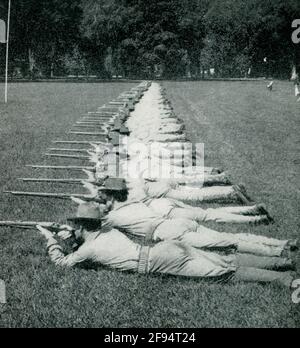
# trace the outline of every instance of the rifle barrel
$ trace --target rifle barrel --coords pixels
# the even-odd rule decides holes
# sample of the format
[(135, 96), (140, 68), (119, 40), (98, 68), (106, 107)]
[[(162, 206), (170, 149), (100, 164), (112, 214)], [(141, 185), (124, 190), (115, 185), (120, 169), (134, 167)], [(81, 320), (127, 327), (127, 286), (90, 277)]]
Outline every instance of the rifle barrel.
[(69, 134), (79, 135), (83, 135), (98, 136), (106, 136), (107, 134), (108, 133), (100, 132), (84, 132), (70, 131)]
[(64, 179), (46, 178), (21, 178), (17, 179), (20, 180), (24, 182), (35, 182), (56, 183), (66, 183), (73, 184), (82, 183), (83, 180), (84, 182), (84, 179), (72, 179), (74, 178), (68, 179)]
[(86, 153), (90, 150), (86, 149), (78, 149), (62, 148), (50, 148), (47, 150), (52, 151), (60, 151), (73, 152), (77, 152)]
[(119, 114), (119, 112), (107, 111), (105, 111), (101, 110), (103, 111), (97, 111), (89, 112), (86, 114), (91, 115), (98, 115), (102, 116), (100, 115), (107, 116), (118, 116)]
[(58, 154), (45, 153), (45, 156), (51, 157), (62, 158), (70, 158), (75, 159), (90, 160), (90, 157), (89, 156), (77, 155), (78, 156), (74, 155), (70, 155)]
[(36, 226), (37, 225), (41, 225), (47, 223), (53, 223), (51, 222), (46, 222), (28, 221), (0, 221), (0, 226), (14, 227), (21, 228), (31, 228)]
[(64, 169), (71, 170), (78, 170), (82, 171), (83, 169), (88, 170), (93, 170), (96, 168), (89, 166), (58, 166), (40, 165), (26, 165), (26, 167), (28, 167), (38, 169), (48, 169), (61, 170), (59, 169), (66, 170)]
[(36, 192), (32, 192), (14, 191), (6, 191), (3, 193), (10, 194), (17, 196), (23, 196), (42, 197), (49, 198), (66, 199), (70, 199), (71, 197), (84, 198), (90, 198), (88, 195), (82, 194), (61, 193), (56, 193)]
[(98, 128), (102, 129), (104, 126), (105, 125), (95, 124), (86, 124), (83, 123), (79, 124), (74, 124), (73, 127), (82, 128)]
[(78, 121), (94, 121), (104, 123), (102, 124), (112, 121), (114, 121), (114, 118), (102, 118), (87, 116), (89, 117), (83, 117)]
[(107, 146), (109, 144), (107, 143), (96, 141), (67, 141), (61, 140), (59, 141), (53, 141), (53, 143), (58, 144), (85, 144), (90, 145), (92, 144), (103, 145)]
[(106, 125), (102, 122), (94, 121), (77, 121), (76, 124), (80, 124), (78, 125), (82, 124), (99, 125), (103, 126)]

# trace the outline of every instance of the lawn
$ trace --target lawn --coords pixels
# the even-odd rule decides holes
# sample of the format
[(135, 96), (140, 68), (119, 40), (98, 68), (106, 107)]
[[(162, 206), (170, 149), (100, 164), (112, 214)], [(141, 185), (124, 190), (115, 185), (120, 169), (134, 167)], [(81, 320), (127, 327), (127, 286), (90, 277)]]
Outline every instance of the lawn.
[[(106, 270), (59, 269), (50, 263), (45, 251), (45, 242), (36, 232), (0, 228), (0, 278), (7, 283), (7, 305), (0, 305), (0, 327), (194, 327), (300, 327), (299, 306), (292, 304), (290, 291), (281, 287), (243, 284), (220, 285), (200, 281), (161, 276), (152, 277)], [(206, 165), (221, 166), (230, 171), (233, 183), (244, 182), (252, 198), (258, 202), (265, 202), (276, 219), (276, 224), (270, 227), (248, 227), (216, 226), (219, 230), (251, 232), (284, 238), (296, 238), (299, 234), (299, 107), (293, 96), (293, 85), (285, 82), (277, 82), (273, 94), (267, 91), (264, 82), (163, 82), (178, 115), (184, 119), (191, 141), (205, 143), (207, 159)], [(16, 178), (35, 176), (76, 176), (80, 173), (55, 172), (25, 168), (26, 164), (64, 163), (43, 157), (52, 140), (72, 139), (64, 133), (86, 112), (93, 110), (135, 85), (131, 84), (62, 84), (10, 84), (10, 103), (6, 106), (0, 103), (0, 192), (10, 189), (57, 192), (81, 192), (78, 187), (69, 185), (33, 184), (23, 184)], [(62, 221), (76, 208), (69, 202), (51, 199), (13, 197), (0, 193), (1, 220), (15, 219)]]

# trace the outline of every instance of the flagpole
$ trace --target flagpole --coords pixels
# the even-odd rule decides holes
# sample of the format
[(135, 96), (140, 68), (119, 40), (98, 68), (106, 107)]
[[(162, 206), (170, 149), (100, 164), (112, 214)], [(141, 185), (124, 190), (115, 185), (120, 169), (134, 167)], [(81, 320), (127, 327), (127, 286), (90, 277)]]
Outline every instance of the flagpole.
[(5, 103), (9, 102), (8, 101), (8, 72), (9, 54), (9, 45), (10, 27), (10, 23), (11, 5), (11, 0), (9, 0), (8, 10), (7, 29), (6, 48), (6, 64), (5, 83)]

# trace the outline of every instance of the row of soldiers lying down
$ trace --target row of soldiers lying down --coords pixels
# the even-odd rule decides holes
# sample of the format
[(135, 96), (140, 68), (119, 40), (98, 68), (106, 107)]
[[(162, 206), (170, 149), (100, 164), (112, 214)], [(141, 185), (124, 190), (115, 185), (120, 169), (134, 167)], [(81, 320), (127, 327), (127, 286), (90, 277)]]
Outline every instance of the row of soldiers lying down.
[[(66, 266), (85, 265), (87, 261), (124, 271), (136, 271), (140, 273), (155, 273), (220, 280), (232, 279), (255, 282), (278, 282), (289, 287), (293, 280), (295, 267), (293, 257), (299, 248), (298, 240), (280, 240), (252, 234), (221, 233), (207, 228), (200, 224), (209, 221), (224, 223), (269, 224), (272, 220), (263, 204), (255, 205), (203, 209), (198, 205), (204, 202), (245, 202), (246, 191), (242, 186), (231, 186), (227, 174), (216, 168), (210, 168), (182, 167), (182, 155), (176, 156), (176, 150), (181, 150), (186, 139), (182, 123), (174, 114), (172, 108), (160, 86), (154, 83), (150, 85), (144, 85), (146, 93), (128, 118), (122, 114), (110, 124), (108, 138), (117, 149), (118, 159), (118, 168), (127, 180), (110, 176), (111, 148), (101, 145), (93, 145), (94, 151), (88, 152), (95, 165), (95, 171), (85, 171), (88, 178), (81, 183), (90, 191), (90, 196), (95, 201), (87, 201), (73, 197), (72, 199), (78, 206), (76, 216), (69, 219), (70, 225), (59, 225), (55, 228), (50, 224), (37, 227), (41, 234), (46, 237), (48, 251), (51, 258), (57, 265)], [(160, 154), (157, 158), (149, 152), (141, 154), (133, 149), (128, 154), (124, 152), (124, 144), (139, 142), (160, 148)], [(182, 174), (178, 179), (160, 179), (155, 170), (147, 171), (143, 165), (146, 160), (149, 165), (149, 157), (151, 169), (166, 162), (166, 169), (169, 174)], [(131, 179), (127, 169), (131, 167), (138, 171), (138, 179)], [(177, 162), (164, 161), (171, 154)], [(66, 255), (65, 251), (72, 245), (72, 252)]]

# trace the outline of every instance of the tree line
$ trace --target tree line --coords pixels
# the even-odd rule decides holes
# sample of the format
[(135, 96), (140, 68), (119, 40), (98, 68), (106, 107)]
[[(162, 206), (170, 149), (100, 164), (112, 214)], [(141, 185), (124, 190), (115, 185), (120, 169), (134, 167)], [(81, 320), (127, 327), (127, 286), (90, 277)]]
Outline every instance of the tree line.
[[(102, 78), (120, 77), (127, 78), (173, 78), (184, 77), (197, 78), (212, 75), (216, 77), (249, 77), (265, 76), (285, 78), (289, 77), (293, 66), (299, 66), (300, 58), (300, 46), (292, 42), (292, 23), (300, 14), (300, 0), (125, 0), (13, 0), (11, 18), (10, 63), (10, 76), (33, 78), (72, 75), (92, 75)], [(1, 74), (4, 70), (5, 45), (0, 46)], [(0, 5), (6, 5), (7, 0), (1, 0)]]

